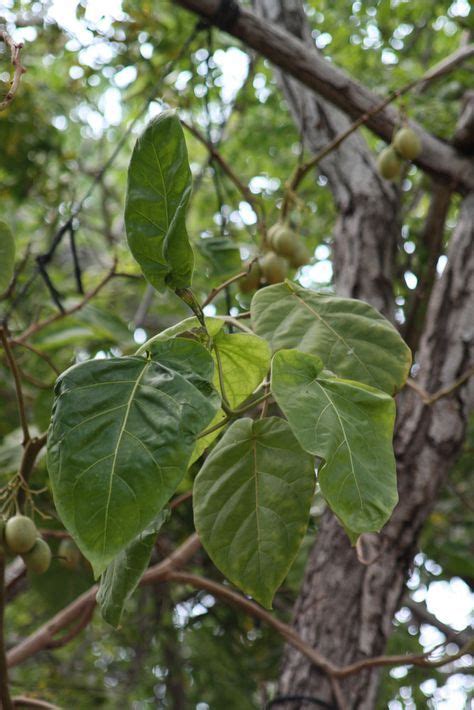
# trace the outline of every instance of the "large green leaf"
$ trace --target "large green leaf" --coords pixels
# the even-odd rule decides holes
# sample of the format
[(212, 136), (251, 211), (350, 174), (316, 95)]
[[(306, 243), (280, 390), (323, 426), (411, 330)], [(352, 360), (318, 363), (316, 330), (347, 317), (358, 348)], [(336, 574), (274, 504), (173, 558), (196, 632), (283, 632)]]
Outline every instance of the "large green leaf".
[(214, 383), (217, 389), (220, 385), (217, 358), (221, 365), (224, 390), (230, 406), (234, 408), (248, 398), (262, 382), (270, 367), (271, 355), (270, 347), (266, 341), (258, 336), (247, 334), (228, 334), (220, 330), (213, 339), (214, 350), (213, 354), (216, 364), (214, 375)]
[[(174, 368), (140, 357), (128, 357), (90, 361), (74, 366), (61, 375), (56, 385), (52, 421), (48, 439), (48, 464), (56, 505), (60, 516), (86, 557), (90, 560), (97, 575), (154, 519), (175, 490), (186, 470), (199, 432), (212, 420), (219, 406), (219, 399), (208, 382), (205, 393)], [(209, 353), (197, 343), (189, 343), (195, 349), (196, 371), (211, 370)]]
[(129, 247), (147, 279), (158, 290), (162, 292), (167, 285), (173, 289), (189, 287), (191, 283), (194, 259), (185, 224), (186, 210), (191, 191), (191, 177), (184, 134), (178, 117), (174, 111), (165, 111), (151, 121), (137, 141), (130, 161), (125, 212), (125, 222)]
[(157, 519), (130, 544), (127, 548), (117, 555), (101, 576), (97, 599), (103, 618), (114, 627), (119, 627), (125, 604), (137, 587), (140, 580), (149, 563), (157, 533), (168, 517), (167, 513), (163, 511), (158, 515)]
[(228, 237), (215, 237), (200, 239), (197, 245), (199, 250), (210, 265), (212, 275), (221, 277), (230, 276), (235, 274), (242, 269), (242, 265), (240, 251), (237, 245)]
[(389, 517), (397, 501), (396, 473), (392, 442), (396, 403), (386, 393), (358, 382), (327, 376), (322, 370), (323, 365), (320, 358), (294, 350), (281, 350), (274, 356), (272, 364), (272, 392), (278, 404), (286, 416), (297, 439), (305, 450), (324, 459), (324, 464), (319, 468), (318, 480), (323, 494), (331, 508), (351, 534), (380, 530)]
[(14, 271), (15, 251), (15, 242), (11, 231), (7, 224), (0, 220), (0, 294), (7, 289), (13, 276)]
[(285, 577), (302, 541), (307, 525), (315, 478), (313, 457), (302, 450), (286, 421), (275, 417), (254, 421), (245, 417), (232, 424), (206, 460), (195, 481), (193, 498), (195, 525), (204, 546), (217, 567), (234, 583), (265, 606), (270, 608), (274, 593)]
[(408, 375), (411, 362), (411, 352), (393, 326), (371, 306), (362, 301), (321, 294), (286, 282), (261, 289), (254, 295), (251, 306), (253, 328), (257, 334), (267, 339), (274, 351), (286, 348), (293, 348), (319, 356), (327, 368), (336, 374), (368, 384), (393, 394), (403, 386)]

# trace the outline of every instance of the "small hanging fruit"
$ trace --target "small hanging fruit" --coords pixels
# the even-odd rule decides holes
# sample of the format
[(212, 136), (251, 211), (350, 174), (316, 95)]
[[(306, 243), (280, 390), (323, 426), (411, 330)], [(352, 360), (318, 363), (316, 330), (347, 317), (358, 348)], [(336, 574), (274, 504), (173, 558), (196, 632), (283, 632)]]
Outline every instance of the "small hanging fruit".
[(25, 553), (32, 549), (38, 537), (38, 532), (34, 523), (30, 518), (22, 515), (15, 515), (6, 522), (4, 534), (6, 544), (8, 548), (12, 553), (21, 554)]
[(48, 570), (51, 562), (52, 553), (49, 546), (42, 538), (37, 538), (35, 543), (32, 549), (23, 555), (23, 559), (28, 570), (36, 574), (42, 574)]
[(384, 149), (379, 155), (377, 160), (377, 164), (380, 174), (386, 179), (394, 179), (400, 174), (401, 166), (401, 162), (399, 157), (393, 147), (389, 146)]
[(81, 552), (73, 540), (67, 538), (62, 540), (58, 548), (58, 555), (61, 565), (65, 568), (71, 570), (77, 570), (81, 561)]
[(422, 149), (421, 142), (417, 134), (410, 127), (404, 127), (397, 131), (393, 139), (393, 143), (392, 144), (399, 156), (407, 160), (413, 160), (417, 158), (421, 152)]
[(295, 249), (295, 247), (298, 241), (298, 237), (294, 231), (288, 226), (282, 223), (276, 223), (268, 232), (268, 241), (274, 252), (281, 256), (288, 257), (292, 255)]
[(287, 260), (273, 251), (269, 251), (260, 259), (260, 268), (265, 279), (268, 284), (273, 284), (284, 281), (288, 273), (289, 267)]
[[(254, 261), (251, 265), (246, 276), (245, 276), (239, 280), (239, 290), (245, 294), (250, 293), (254, 291), (258, 288), (260, 281), (261, 275), (259, 266), (258, 261)], [(250, 265), (248, 263), (244, 266), (248, 267)]]

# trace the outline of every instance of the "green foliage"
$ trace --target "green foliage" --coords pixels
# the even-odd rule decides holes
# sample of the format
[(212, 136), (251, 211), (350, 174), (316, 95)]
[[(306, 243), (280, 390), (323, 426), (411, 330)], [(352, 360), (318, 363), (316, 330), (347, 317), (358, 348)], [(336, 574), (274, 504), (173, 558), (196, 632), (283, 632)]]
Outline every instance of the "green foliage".
[[(211, 374), (212, 361), (201, 345), (184, 342), (185, 360), (190, 347), (194, 347), (197, 376), (184, 368), (182, 374), (167, 365), (166, 356), (160, 362), (138, 357), (115, 358), (85, 362), (66, 371), (58, 380), (51, 429), (48, 439), (48, 463), (55, 500), (61, 518), (98, 575), (155, 517), (175, 490), (186, 470), (198, 433), (212, 418), (218, 409), (209, 382), (203, 394), (203, 373)], [(181, 344), (179, 340), (175, 342), (175, 351)]]
[(294, 348), (320, 357), (327, 368), (339, 376), (357, 380), (379, 388), (392, 395), (406, 382), (411, 362), (411, 352), (393, 326), (371, 306), (361, 301), (316, 293), (287, 282), (259, 290), (252, 300), (252, 324), (256, 333), (268, 340), (274, 352), (283, 348)]
[(207, 551), (215, 563), (228, 578), (265, 606), (270, 607), (274, 593), (285, 577), (298, 550), (306, 529), (315, 480), (313, 459), (300, 448), (287, 423), (277, 418), (272, 417), (256, 421), (244, 418), (232, 424), (207, 459), (196, 479), (194, 489), (194, 508), (196, 528)]
[(15, 257), (15, 242), (11, 231), (6, 223), (0, 221), (0, 293), (4, 291), (8, 286), (13, 276)]
[(194, 259), (185, 224), (186, 210), (191, 190), (191, 177), (184, 136), (178, 116), (173, 112), (163, 112), (149, 124), (135, 145), (129, 169), (125, 215), (128, 243), (146, 278), (157, 290), (162, 291), (167, 285), (173, 289), (186, 288), (191, 284)]
[(298, 441), (305, 450), (324, 459), (324, 464), (319, 468), (318, 479), (321, 491), (330, 506), (353, 537), (362, 532), (378, 531), (388, 519), (398, 499), (397, 493), (395, 460), (392, 447), (395, 406), (393, 398), (381, 391), (355, 381), (339, 379), (324, 373), (322, 361), (315, 356), (293, 350), (280, 350), (273, 358), (271, 387), (277, 402), (287, 418)]
[(165, 513), (160, 513), (155, 521), (121, 552), (117, 555), (101, 576), (97, 599), (103, 618), (114, 627), (119, 627), (125, 603), (133, 593), (149, 563), (156, 537), (167, 516)]

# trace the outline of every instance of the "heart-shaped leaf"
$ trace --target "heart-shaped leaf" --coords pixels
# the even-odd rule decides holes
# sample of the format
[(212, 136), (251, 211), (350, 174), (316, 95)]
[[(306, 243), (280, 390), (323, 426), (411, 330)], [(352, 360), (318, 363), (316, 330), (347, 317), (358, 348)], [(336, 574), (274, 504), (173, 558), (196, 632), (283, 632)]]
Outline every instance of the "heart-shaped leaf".
[[(186, 471), (198, 434), (212, 420), (219, 406), (219, 399), (208, 382), (206, 394), (174, 368), (138, 356), (84, 362), (71, 368), (60, 376), (56, 385), (52, 421), (48, 439), (48, 464), (56, 505), (61, 519), (93, 566), (96, 576), (154, 519), (173, 493)], [(194, 348), (197, 372), (211, 371), (209, 354), (199, 343), (184, 343)]]
[(273, 352), (281, 349), (292, 348), (318, 356), (323, 360), (325, 367), (342, 377), (350, 378), (381, 389), (391, 395), (402, 387), (408, 376), (411, 360), (410, 350), (393, 326), (371, 306), (362, 301), (323, 294), (286, 282), (261, 289), (254, 295), (251, 306), (253, 328), (257, 334), (266, 339), (271, 345)]
[(129, 166), (125, 215), (125, 222), (129, 247), (147, 279), (157, 290), (162, 291), (168, 286), (173, 289), (189, 287), (191, 283), (194, 259), (185, 224), (186, 211), (191, 191), (191, 177), (184, 134), (178, 117), (174, 111), (164, 111), (150, 122), (136, 143)]
[(322, 493), (333, 511), (352, 534), (380, 530), (389, 517), (397, 501), (396, 473), (392, 442), (396, 403), (386, 393), (358, 382), (325, 376), (320, 358), (294, 350), (281, 350), (273, 357), (271, 386), (274, 397), (287, 418), (295, 436), (305, 450), (324, 459), (324, 464), (319, 468), (318, 479)]
[(315, 479), (313, 457), (302, 450), (286, 421), (273, 417), (255, 421), (245, 417), (232, 424), (207, 458), (195, 481), (193, 499), (195, 525), (204, 546), (217, 567), (234, 583), (265, 606), (270, 608), (275, 591), (284, 579), (299, 548), (307, 526)]

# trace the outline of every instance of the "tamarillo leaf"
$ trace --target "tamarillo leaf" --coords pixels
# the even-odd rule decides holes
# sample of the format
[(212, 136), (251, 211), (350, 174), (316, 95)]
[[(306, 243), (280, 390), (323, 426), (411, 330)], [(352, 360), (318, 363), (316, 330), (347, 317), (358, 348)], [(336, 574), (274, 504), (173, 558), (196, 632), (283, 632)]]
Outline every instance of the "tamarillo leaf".
[(137, 140), (129, 164), (125, 213), (125, 222), (128, 244), (132, 253), (150, 284), (159, 291), (164, 291), (167, 286), (173, 290), (191, 286), (194, 263), (194, 256), (186, 229), (185, 219), (192, 183), (185, 139), (179, 118), (174, 111), (164, 111), (151, 121)]
[(267, 608), (271, 607), (274, 593), (283, 581), (296, 555), (306, 530), (315, 481), (314, 458), (302, 449), (285, 420), (275, 417), (254, 421), (249, 418), (239, 419), (231, 425), (209, 455), (195, 479), (193, 498), (195, 526), (203, 545), (215, 564), (228, 579)]
[(411, 351), (391, 323), (371, 306), (363, 301), (322, 294), (287, 281), (258, 290), (252, 299), (251, 310), (253, 330), (270, 343), (273, 352), (283, 349), (295, 349), (320, 357), (326, 367), (340, 377), (352, 379), (375, 387), (393, 395), (405, 384), (411, 365)]
[(117, 628), (120, 624), (126, 602), (131, 596), (137, 587), (140, 580), (149, 563), (154, 544), (158, 532), (168, 517), (168, 511), (162, 511), (157, 517), (155, 521), (141, 533), (123, 550), (113, 559), (101, 576), (99, 588), (97, 595), (97, 600), (102, 616), (108, 623)]
[(323, 459), (324, 463), (318, 468), (318, 481), (323, 495), (331, 508), (344, 525), (352, 541), (362, 532), (379, 531), (388, 519), (398, 499), (395, 461), (392, 444), (395, 410), (394, 399), (382, 391), (361, 383), (326, 375), (320, 358), (294, 350), (281, 350), (274, 355), (272, 363), (271, 391), (286, 417), (293, 432), (303, 449)]
[[(210, 423), (219, 408), (220, 400), (211, 383), (213, 368), (211, 356), (199, 343), (179, 339), (173, 343), (174, 350), (155, 355), (155, 360), (136, 356), (88, 361), (74, 366), (61, 375), (56, 383), (52, 419), (48, 437), (48, 465), (56, 507), (62, 520), (86, 558), (91, 562), (95, 575), (99, 576), (114, 557), (150, 524), (172, 495), (185, 473), (199, 433)], [(178, 369), (178, 350), (183, 354), (184, 367)], [(189, 370), (190, 350), (194, 357), (194, 373)]]

